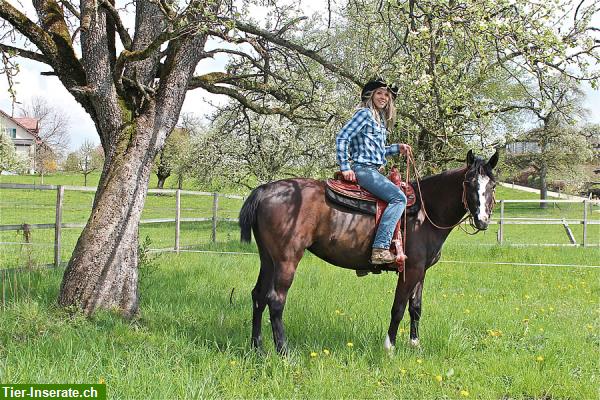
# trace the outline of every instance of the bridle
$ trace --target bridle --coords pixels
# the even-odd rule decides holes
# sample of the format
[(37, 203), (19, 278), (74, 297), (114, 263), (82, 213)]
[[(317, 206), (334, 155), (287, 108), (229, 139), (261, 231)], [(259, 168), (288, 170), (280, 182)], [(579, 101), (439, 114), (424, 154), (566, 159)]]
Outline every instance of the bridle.
[[(482, 230), (475, 225), (473, 216), (469, 209), (467, 201), (467, 183), (468, 185), (467, 176), (469, 170), (466, 171), (463, 180), (462, 202), (464, 209), (467, 213), (460, 221), (450, 226), (442, 226), (435, 223), (428, 214), (425, 205), (420, 185), (421, 177), (412, 154), (412, 150), (407, 153), (407, 177), (409, 166), (411, 163), (414, 171), (422, 209), (427, 220), (435, 227), (442, 230), (451, 229), (460, 225), (467, 220), (469, 220), (469, 224), (476, 231), (472, 233), (466, 231), (463, 227), (460, 228), (467, 233), (473, 235)], [(495, 197), (495, 187), (492, 192), (492, 200), (490, 209), (487, 210), (490, 214), (496, 202)], [(486, 209), (489, 207), (486, 203)]]

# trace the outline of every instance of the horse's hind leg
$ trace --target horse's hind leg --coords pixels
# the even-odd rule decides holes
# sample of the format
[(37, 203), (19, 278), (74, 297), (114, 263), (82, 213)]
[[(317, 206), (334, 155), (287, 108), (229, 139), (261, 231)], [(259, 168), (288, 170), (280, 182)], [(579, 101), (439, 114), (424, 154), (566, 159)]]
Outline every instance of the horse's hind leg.
[(424, 280), (420, 280), (422, 281), (418, 282), (410, 298), (409, 303), (410, 325), (410, 341), (411, 345), (415, 346), (419, 346), (419, 333), (418, 331), (421, 314), (422, 294)]
[(272, 288), (273, 282), (273, 265), (270, 256), (261, 251), (260, 253), (261, 265), (259, 274), (256, 285), (252, 291), (252, 305), (253, 309), (252, 326), (252, 332), (251, 343), (252, 347), (259, 349), (262, 347), (262, 337), (261, 333), (262, 319), (263, 312), (267, 304), (267, 295)]
[(287, 346), (282, 318), (288, 291), (292, 283), (297, 265), (299, 261), (286, 261), (274, 264), (275, 276), (273, 288), (267, 296), (273, 335), (276, 350), (280, 354), (287, 354)]

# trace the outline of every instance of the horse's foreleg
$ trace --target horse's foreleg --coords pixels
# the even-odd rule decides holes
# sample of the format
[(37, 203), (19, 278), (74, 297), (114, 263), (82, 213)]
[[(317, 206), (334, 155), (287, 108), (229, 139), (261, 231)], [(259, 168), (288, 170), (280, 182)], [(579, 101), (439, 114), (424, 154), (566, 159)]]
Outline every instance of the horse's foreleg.
[(410, 343), (414, 346), (419, 346), (419, 335), (418, 331), (421, 314), (422, 295), (423, 285), (424, 280), (420, 280), (417, 284), (410, 298), (409, 302), (410, 326)]
[(288, 291), (292, 283), (297, 263), (298, 262), (282, 262), (275, 265), (275, 276), (273, 288), (267, 295), (267, 300), (269, 307), (270, 317), (273, 335), (276, 351), (280, 354), (287, 354), (287, 346), (282, 318)]
[(424, 274), (422, 269), (414, 268), (406, 270), (406, 281), (402, 281), (402, 277), (399, 277), (396, 289), (394, 301), (391, 312), (391, 318), (390, 325), (388, 329), (388, 334), (384, 343), (385, 349), (389, 351), (392, 350), (396, 343), (397, 332), (405, 311), (410, 295), (412, 294), (416, 284), (423, 279)]

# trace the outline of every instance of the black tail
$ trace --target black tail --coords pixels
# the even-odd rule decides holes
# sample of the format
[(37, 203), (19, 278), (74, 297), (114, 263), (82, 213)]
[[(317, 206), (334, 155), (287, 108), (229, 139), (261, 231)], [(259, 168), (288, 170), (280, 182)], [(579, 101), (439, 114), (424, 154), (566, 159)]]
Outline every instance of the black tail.
[(263, 186), (259, 186), (252, 191), (244, 203), (240, 211), (239, 218), (239, 224), (241, 231), (241, 242), (249, 243), (251, 239), (251, 227), (255, 224), (257, 215), (257, 209), (262, 198)]

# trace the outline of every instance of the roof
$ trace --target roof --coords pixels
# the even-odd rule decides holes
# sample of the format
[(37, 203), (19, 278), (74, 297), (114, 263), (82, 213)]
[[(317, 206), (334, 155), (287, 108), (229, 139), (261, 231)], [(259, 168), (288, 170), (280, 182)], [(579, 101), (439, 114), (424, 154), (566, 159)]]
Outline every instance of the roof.
[(39, 131), (39, 126), (38, 124), (39, 120), (35, 118), (25, 117), (21, 117), (17, 118), (12, 119), (19, 123), (28, 130), (32, 132), (38, 133)]
[[(39, 131), (38, 120), (34, 118), (16, 118), (12, 117), (0, 109), (0, 114), (13, 121), (22, 128), (35, 137), (38, 142), (42, 140), (41, 139), (38, 134)], [(33, 129), (29, 128), (32, 126), (36, 127)]]

